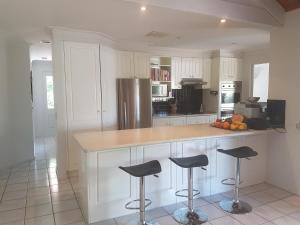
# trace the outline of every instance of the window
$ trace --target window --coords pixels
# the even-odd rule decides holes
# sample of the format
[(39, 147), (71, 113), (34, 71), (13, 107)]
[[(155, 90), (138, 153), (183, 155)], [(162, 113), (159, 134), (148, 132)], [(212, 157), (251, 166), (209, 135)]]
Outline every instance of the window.
[(47, 108), (50, 109), (54, 109), (54, 95), (53, 80), (53, 76), (46, 76), (46, 81), (47, 97)]
[(260, 97), (260, 102), (267, 102), (268, 97), (269, 77), (269, 63), (265, 63), (263, 64), (254, 64), (253, 66), (253, 70), (252, 89), (252, 96), (255, 97)]

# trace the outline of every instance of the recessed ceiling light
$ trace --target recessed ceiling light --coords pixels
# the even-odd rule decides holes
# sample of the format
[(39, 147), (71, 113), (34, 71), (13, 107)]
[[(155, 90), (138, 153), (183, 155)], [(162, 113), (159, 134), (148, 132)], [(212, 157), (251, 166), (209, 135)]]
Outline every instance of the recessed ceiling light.
[(140, 10), (142, 11), (146, 11), (147, 10), (146, 6), (141, 6)]
[(222, 23), (226, 23), (227, 20), (224, 18), (219, 21)]
[(40, 43), (43, 44), (51, 44), (51, 41), (45, 40), (41, 40)]

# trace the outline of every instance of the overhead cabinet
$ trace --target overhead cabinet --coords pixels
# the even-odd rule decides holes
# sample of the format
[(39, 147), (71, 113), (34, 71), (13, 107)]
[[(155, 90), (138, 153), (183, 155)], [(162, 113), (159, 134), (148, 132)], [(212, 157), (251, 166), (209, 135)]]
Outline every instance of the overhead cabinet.
[(119, 54), (119, 73), (118, 77), (123, 78), (149, 78), (150, 76), (150, 58), (149, 54), (145, 53), (136, 52), (120, 51)]
[(203, 86), (203, 88), (209, 88), (210, 86), (210, 65), (211, 61), (206, 59), (198, 58), (175, 57), (174, 57), (172, 57), (172, 68), (171, 72), (172, 76), (172, 88), (175, 89), (180, 89), (181, 87), (180, 83), (183, 78), (199, 78), (204, 80), (208, 82), (208, 84)]
[(202, 78), (202, 59), (200, 58), (182, 58), (181, 74), (181, 78)]
[(241, 80), (242, 70), (242, 60), (237, 58), (229, 58), (221, 57), (220, 60), (220, 80), (225, 81), (239, 81)]

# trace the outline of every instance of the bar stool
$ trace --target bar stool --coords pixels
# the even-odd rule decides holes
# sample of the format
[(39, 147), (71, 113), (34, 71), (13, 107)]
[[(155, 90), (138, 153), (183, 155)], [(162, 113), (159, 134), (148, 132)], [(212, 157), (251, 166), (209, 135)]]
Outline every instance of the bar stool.
[[(140, 198), (129, 202), (125, 205), (126, 210), (127, 209), (139, 209), (139, 212), (140, 216), (139, 221), (133, 221), (128, 224), (132, 225), (159, 225), (158, 223), (154, 222), (146, 222), (145, 219), (145, 209), (153, 202), (149, 199), (145, 199), (145, 176), (148, 176), (153, 175), (157, 177), (158, 177), (157, 174), (161, 172), (161, 167), (160, 163), (156, 160), (154, 160), (142, 164), (126, 167), (120, 167), (122, 166), (118, 167), (132, 176), (141, 178), (140, 179), (140, 190), (139, 192)], [(134, 207), (130, 205), (135, 202), (139, 202), (139, 207)]]
[[(258, 155), (258, 153), (249, 147), (247, 146), (244, 146), (236, 148), (227, 150), (219, 149), (217, 150), (218, 152), (226, 154), (236, 158), (236, 173), (235, 178), (231, 178), (222, 180), (221, 183), (225, 185), (230, 185), (235, 186), (234, 193), (234, 199), (232, 200), (221, 201), (219, 205), (225, 211), (234, 214), (243, 214), (248, 213), (252, 211), (252, 207), (247, 203), (239, 200), (239, 188), (241, 183), (240, 178), (240, 160), (244, 158), (251, 160), (248, 158), (253, 157)], [(231, 184), (230, 181), (234, 181)]]
[[(188, 199), (188, 208), (181, 208), (175, 211), (173, 214), (174, 219), (178, 222), (182, 224), (195, 225), (201, 224), (207, 222), (208, 218), (209, 217), (198, 208), (195, 209), (193, 206), (193, 198), (201, 193), (197, 190), (193, 189), (193, 168), (197, 167), (201, 167), (202, 169), (206, 170), (204, 167), (208, 165), (208, 159), (206, 155), (199, 155), (197, 156), (181, 158), (168, 158), (177, 165), (183, 168), (187, 168), (188, 170), (188, 189), (185, 189), (176, 191), (176, 196), (185, 197), (189, 198)], [(187, 191), (188, 195), (179, 194), (183, 192), (183, 191)]]

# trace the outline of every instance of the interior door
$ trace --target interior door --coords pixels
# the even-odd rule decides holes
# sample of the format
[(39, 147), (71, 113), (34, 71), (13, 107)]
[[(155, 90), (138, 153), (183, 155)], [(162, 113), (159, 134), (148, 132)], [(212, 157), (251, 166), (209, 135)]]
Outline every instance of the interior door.
[(34, 130), (35, 138), (41, 138), (54, 136), (56, 131), (56, 122), (54, 104), (54, 93), (52, 65), (51, 61), (36, 60), (32, 62), (32, 70), (33, 92), (33, 112)]
[(72, 42), (64, 42), (65, 58), (66, 85), (67, 107), (68, 138), (69, 167), (69, 170), (77, 170), (80, 154), (78, 147), (72, 135), (76, 132), (91, 130), (100, 130), (102, 125), (101, 122), (101, 97), (100, 68), (99, 45), (97, 44), (76, 43)]

